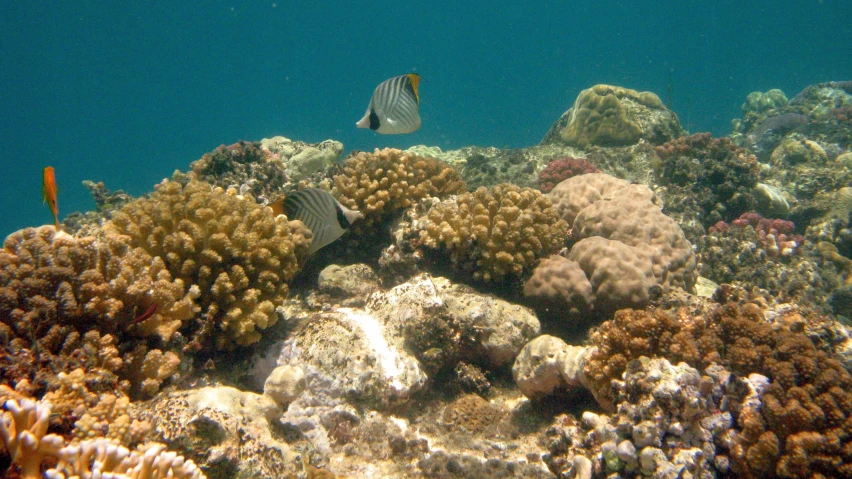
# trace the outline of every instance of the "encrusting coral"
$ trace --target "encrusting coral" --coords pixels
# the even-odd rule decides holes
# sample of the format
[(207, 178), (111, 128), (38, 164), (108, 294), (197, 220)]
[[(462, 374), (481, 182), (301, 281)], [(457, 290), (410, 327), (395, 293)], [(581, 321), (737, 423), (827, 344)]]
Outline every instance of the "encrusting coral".
[(361, 152), (343, 161), (341, 174), (334, 175), (334, 186), (332, 193), (346, 207), (360, 211), (363, 217), (351, 227), (356, 231), (366, 231), (385, 220), (401, 210), (412, 206), (420, 200), (429, 197), (441, 197), (466, 191), (465, 185), (454, 168), (438, 160), (418, 156), (413, 153), (388, 148), (381, 150), (376, 149), (373, 153)]
[(556, 252), (562, 247), (567, 231), (567, 225), (558, 215), (548, 198), (536, 190), (508, 184), (502, 184), (489, 188), (481, 187), (472, 193), (465, 193), (438, 203), (413, 225), (422, 246), (446, 252), (449, 256), (453, 267), (457, 272), (470, 275), (477, 281), (500, 281), (509, 276), (519, 277), (531, 268), (537, 259)]
[[(165, 266), (166, 273), (205, 293), (197, 299), (204, 321), (202, 328), (195, 332), (193, 347), (200, 348), (207, 336), (213, 336), (216, 349), (252, 344), (260, 339), (260, 331), (277, 322), (276, 306), (282, 305), (288, 291), (288, 282), (298, 271), (308, 241), (303, 230), (289, 224), (284, 216), (274, 217), (270, 209), (259, 206), (250, 199), (241, 199), (203, 182), (191, 181), (186, 185), (171, 181), (160, 185), (150, 197), (137, 200), (123, 207), (104, 228), (106, 234), (126, 236), (130, 245), (144, 251)], [(149, 328), (148, 319), (139, 323), (142, 330)]]

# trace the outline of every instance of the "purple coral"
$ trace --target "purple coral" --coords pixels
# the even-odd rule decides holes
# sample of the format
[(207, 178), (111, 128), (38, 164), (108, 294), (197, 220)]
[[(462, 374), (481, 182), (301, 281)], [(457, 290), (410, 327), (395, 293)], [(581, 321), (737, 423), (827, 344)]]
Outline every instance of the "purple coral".
[(767, 218), (753, 212), (748, 212), (743, 214), (729, 225), (721, 221), (717, 223), (708, 230), (712, 233), (723, 233), (732, 228), (742, 229), (751, 226), (758, 235), (761, 245), (770, 256), (789, 255), (795, 254), (798, 248), (805, 242), (802, 235), (794, 234), (795, 226), (793, 222), (787, 220)]
[(564, 180), (578, 175), (590, 173), (598, 173), (600, 170), (586, 160), (582, 158), (565, 157), (551, 160), (545, 168), (538, 174), (538, 183), (540, 191), (544, 193), (548, 193), (558, 184)]

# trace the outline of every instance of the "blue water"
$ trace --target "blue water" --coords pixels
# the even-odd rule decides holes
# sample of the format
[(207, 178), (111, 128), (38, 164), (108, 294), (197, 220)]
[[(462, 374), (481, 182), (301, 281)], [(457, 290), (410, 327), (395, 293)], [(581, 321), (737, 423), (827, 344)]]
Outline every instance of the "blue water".
[[(852, 1), (838, 0), (616, 2), (604, 0), (516, 2), (484, 1), (374, 2), (290, 2), (270, 0), (259, 2), (3, 2), (0, 6), (0, 238), (20, 227), (51, 223), (49, 210), (41, 204), (41, 169), (48, 164), (56, 167), (61, 214), (95, 207), (81, 180), (92, 179), (137, 195), (150, 190), (155, 183), (219, 145), (279, 135), (305, 141), (342, 140), (347, 150), (426, 143), (448, 149), (472, 144), (519, 148), (537, 143), (582, 90), (600, 82), (653, 91), (665, 100), (670, 79), (673, 87), (672, 106), (691, 130), (726, 135), (748, 92), (780, 87), (790, 97), (809, 84), (832, 80), (852, 80)], [(355, 128), (354, 123), (363, 115), (373, 88), (386, 78), (413, 70), (421, 75), (422, 129), (408, 136), (384, 136)]]

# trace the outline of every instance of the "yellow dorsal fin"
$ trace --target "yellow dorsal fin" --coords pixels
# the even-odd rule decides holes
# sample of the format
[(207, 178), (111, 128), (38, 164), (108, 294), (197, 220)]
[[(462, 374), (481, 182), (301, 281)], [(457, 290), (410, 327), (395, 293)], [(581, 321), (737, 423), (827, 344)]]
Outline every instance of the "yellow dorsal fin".
[(272, 209), (274, 216), (282, 215), (285, 214), (283, 204), (285, 197), (282, 197), (274, 202), (267, 205)]
[(419, 84), (421, 77), (416, 74), (412, 73), (407, 75), (411, 83), (417, 102), (419, 103)]

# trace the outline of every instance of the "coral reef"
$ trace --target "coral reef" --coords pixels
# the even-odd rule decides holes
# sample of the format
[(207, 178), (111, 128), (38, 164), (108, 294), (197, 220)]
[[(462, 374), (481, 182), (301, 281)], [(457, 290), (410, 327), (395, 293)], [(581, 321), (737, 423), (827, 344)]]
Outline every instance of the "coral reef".
[(757, 213), (746, 213), (730, 224), (721, 222), (710, 227), (707, 234), (698, 239), (696, 243), (701, 275), (715, 282), (760, 289), (764, 295), (775, 298), (780, 301), (794, 301), (800, 304), (817, 306), (825, 304), (828, 297), (838, 285), (838, 278), (830, 261), (823, 260), (816, 246), (794, 232), (792, 221), (762, 218)]
[(323, 173), (325, 169), (338, 161), (344, 147), (340, 142), (329, 140), (313, 144), (290, 140), (279, 136), (257, 142), (248, 142), (242, 141), (228, 146), (222, 145), (191, 164), (193, 178), (227, 189), (234, 188), (240, 195), (250, 196), (259, 204), (266, 204), (280, 197), (284, 191), (318, 173)]
[(551, 160), (543, 170), (538, 173), (538, 186), (542, 193), (548, 193), (559, 183), (564, 180), (578, 175), (590, 173), (598, 173), (599, 169), (583, 158), (577, 158), (568, 157), (564, 158), (558, 158)]
[[(175, 182), (165, 182), (150, 196), (126, 205), (104, 228), (107, 234), (126, 236), (130, 245), (147, 253), (171, 275), (198, 290), (208, 292), (197, 299), (204, 320), (200, 329), (184, 331), (196, 349), (212, 344), (217, 349), (251, 344), (260, 339), (260, 331), (277, 322), (275, 307), (282, 303), (288, 292), (287, 282), (295, 275), (309, 243), (304, 230), (291, 225), (283, 216), (273, 217), (272, 212), (248, 199), (240, 199), (204, 182), (192, 181), (185, 186)], [(152, 328), (153, 317), (140, 323), (139, 327), (144, 330)]]
[(566, 144), (583, 148), (589, 145), (610, 146), (621, 146), (634, 144), (643, 139), (653, 144), (660, 144), (679, 136), (682, 130), (676, 115), (665, 107), (657, 96), (650, 92), (641, 92), (617, 86), (599, 84), (581, 92), (570, 109), (556, 122), (541, 143), (563, 142)]
[(172, 452), (166, 452), (164, 446), (157, 444), (147, 444), (132, 452), (119, 444), (102, 437), (67, 444), (63, 438), (55, 434), (47, 434), (51, 412), (51, 404), (46, 401), (20, 400), (11, 399), (5, 402), (5, 411), (0, 419), (0, 436), (13, 461), (20, 469), (20, 476), (24, 479), (39, 479), (43, 463), (56, 461), (55, 466), (48, 468), (44, 475), (49, 479), (67, 479), (83, 477), (112, 477), (118, 479), (202, 479), (206, 477), (195, 464)]
[(587, 357), (584, 373), (592, 388), (601, 396), (617, 400), (610, 385), (630, 368), (631, 361), (641, 356), (664, 357), (673, 362), (682, 361), (705, 372), (715, 363), (742, 377), (755, 373), (768, 377), (769, 383), (761, 396), (751, 398), (729, 391), (728, 407), (740, 429), (735, 436), (719, 439), (721, 445), (729, 450), (731, 467), (740, 477), (806, 477), (819, 471), (833, 478), (848, 475), (848, 443), (852, 437), (847, 419), (852, 413), (852, 399), (849, 395), (852, 377), (833, 354), (817, 348), (801, 328), (807, 320), (792, 310), (771, 322), (767, 321), (761, 308), (754, 304), (728, 305), (721, 306), (710, 316), (693, 316), (680, 309), (676, 316), (656, 311), (621, 310), (590, 337), (597, 350)]
[(657, 147), (656, 152), (660, 160), (657, 170), (659, 181), (667, 188), (665, 196), (668, 211), (685, 218), (696, 219), (707, 227), (719, 221), (730, 221), (748, 211), (753, 211), (755, 202), (752, 193), (758, 181), (759, 166), (754, 155), (739, 147), (727, 138), (712, 138), (708, 132), (682, 137)]
[[(44, 363), (21, 375), (23, 371), (8, 370), (11, 374), (2, 378), (5, 383), (27, 377), (33, 382), (47, 382), (60, 371), (69, 372), (78, 367), (100, 369), (132, 380), (134, 389), (141, 387), (140, 379), (135, 381), (132, 354), (120, 354), (115, 345), (122, 344), (126, 352), (136, 343), (145, 348), (143, 336), (157, 337), (166, 342), (181, 324), (194, 315), (198, 288), (186, 287), (182, 279), (173, 279), (161, 260), (154, 260), (144, 251), (131, 249), (123, 239), (113, 236), (75, 238), (47, 227), (36, 229), (28, 228), (8, 236), (0, 253), (0, 298), (0, 315), (11, 355), (26, 356), (32, 353)], [(133, 326), (134, 317), (156, 304), (156, 311), (148, 321)], [(149, 384), (147, 391), (152, 394), (157, 388)], [(158, 378), (162, 383), (171, 374)]]
[(488, 188), (479, 188), (475, 192), (462, 194), (434, 205), (424, 216), (414, 221), (414, 234), (419, 234), (419, 241), (424, 246), (448, 255), (454, 270), (482, 282), (500, 281), (513, 277), (518, 278), (531, 268), (537, 259), (557, 251), (561, 248), (567, 231), (565, 222), (559, 218), (549, 199), (536, 190), (518, 187), (510, 184), (503, 184)]
[(343, 205), (361, 212), (363, 216), (353, 227), (355, 232), (368, 231), (396, 214), (401, 210), (412, 206), (419, 200), (430, 197), (442, 197), (466, 191), (466, 187), (455, 169), (437, 160), (421, 157), (408, 152), (388, 148), (381, 150), (376, 149), (374, 153), (360, 152), (348, 158), (343, 162), (340, 174), (334, 175), (334, 187), (332, 192)]
[(718, 368), (705, 375), (684, 363), (674, 365), (665, 359), (641, 357), (630, 362), (622, 380), (613, 382), (612, 388), (618, 407), (612, 415), (584, 412), (579, 423), (565, 415), (559, 415), (544, 434), (549, 453), (544, 456), (545, 463), (559, 478), (584, 477), (718, 477), (730, 471), (725, 462), (719, 460), (715, 439), (730, 432), (732, 422), (731, 413), (719, 411), (724, 385), (729, 376), (727, 372)]

